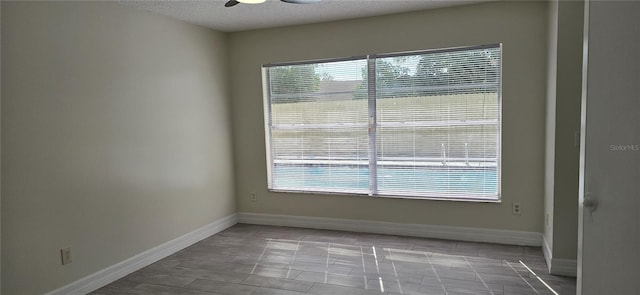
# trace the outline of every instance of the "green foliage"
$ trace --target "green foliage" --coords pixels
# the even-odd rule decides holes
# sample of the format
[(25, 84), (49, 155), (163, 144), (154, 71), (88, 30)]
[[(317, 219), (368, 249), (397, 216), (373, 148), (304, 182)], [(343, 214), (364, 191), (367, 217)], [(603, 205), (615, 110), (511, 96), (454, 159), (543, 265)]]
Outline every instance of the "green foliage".
[[(301, 100), (318, 90), (321, 77), (316, 73), (314, 65), (295, 65), (291, 66), (285, 66), (273, 67), (269, 69), (271, 98), (274, 103), (296, 102)], [(330, 77), (324, 76), (323, 79), (330, 79)]]
[(409, 75), (409, 68), (403, 66), (404, 61), (402, 56), (389, 59), (380, 59), (376, 61), (376, 73), (377, 97), (381, 98), (413, 96), (414, 92), (413, 88), (416, 82), (414, 76)]
[[(376, 59), (376, 88), (378, 98), (401, 97), (409, 97), (431, 95), (492, 92), (497, 92), (499, 86), (500, 72), (500, 62), (499, 49), (482, 49), (466, 51), (427, 54), (412, 57), (407, 56)], [(363, 69), (363, 75), (364, 79), (354, 94), (354, 99), (367, 99), (367, 91), (366, 69)], [(415, 58), (419, 59), (416, 64)]]
[[(416, 84), (423, 86), (430, 86), (435, 87), (439, 86), (485, 84), (494, 84), (494, 86), (489, 88), (483, 87), (485, 91), (496, 92), (498, 86), (500, 71), (500, 65), (498, 53), (498, 49), (487, 49), (447, 53), (442, 53), (422, 56), (420, 61), (417, 66), (415, 76)], [(478, 89), (457, 89), (454, 88), (447, 93), (469, 93), (483, 90)], [(430, 94), (429, 90), (423, 90), (418, 93), (424, 95)]]
[(320, 80), (323, 81), (334, 81), (334, 77), (329, 74), (330, 73), (324, 72), (320, 75)]
[(366, 66), (365, 68), (362, 68), (362, 75), (363, 79), (360, 84), (356, 87), (356, 89), (354, 93), (354, 99), (367, 99), (368, 97), (368, 74)]

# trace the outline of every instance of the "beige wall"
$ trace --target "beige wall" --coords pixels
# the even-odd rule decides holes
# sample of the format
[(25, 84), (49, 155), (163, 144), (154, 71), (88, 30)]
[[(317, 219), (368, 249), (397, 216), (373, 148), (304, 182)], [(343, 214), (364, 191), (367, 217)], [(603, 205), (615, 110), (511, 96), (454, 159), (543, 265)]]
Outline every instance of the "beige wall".
[(545, 184), (545, 208), (544, 217), (547, 221), (544, 230), (544, 238), (551, 255), (547, 258), (574, 260), (577, 254), (579, 148), (575, 142), (575, 132), (579, 131), (580, 125), (583, 25), (584, 1), (551, 1), (549, 5), (549, 40), (547, 98)]
[(555, 141), (555, 175), (553, 216), (553, 258), (570, 259), (576, 259), (577, 254), (578, 222), (578, 200), (579, 148), (575, 143), (574, 135), (580, 128), (580, 112), (582, 84), (582, 58), (584, 1), (560, 1), (558, 13), (558, 46), (556, 108)]
[[(2, 7), (2, 138), (2, 294), (28, 295), (50, 291), (147, 250), (235, 212), (230, 125), (228, 108), (226, 35), (213, 31), (111, 3), (83, 2), (3, 2)], [(72, 245), (74, 262), (65, 266), (60, 265), (59, 248)]]
[(544, 228), (543, 233), (545, 246), (550, 250), (553, 249), (554, 200), (555, 170), (555, 156), (556, 112), (557, 68), (558, 50), (558, 0), (549, 1), (548, 12), (549, 27), (548, 28), (548, 34), (547, 77), (546, 121), (545, 148), (545, 188), (544, 211), (542, 218), (544, 218)]
[[(506, 1), (338, 22), (232, 33), (229, 38), (231, 71), (232, 113), (235, 156), (237, 204), (240, 212), (299, 215), (409, 223), (505, 229), (538, 232), (543, 232), (544, 180), (545, 116), (547, 41), (547, 2), (509, 2)], [(334, 195), (275, 193), (267, 192), (261, 80), (261, 65), (267, 63), (293, 61), (469, 45), (499, 43), (504, 43), (503, 62), (503, 155), (502, 204), (395, 199)], [(519, 216), (511, 214), (511, 205), (515, 200), (522, 203), (523, 213)], [(249, 194), (253, 191), (257, 192), (258, 201), (251, 203)]]

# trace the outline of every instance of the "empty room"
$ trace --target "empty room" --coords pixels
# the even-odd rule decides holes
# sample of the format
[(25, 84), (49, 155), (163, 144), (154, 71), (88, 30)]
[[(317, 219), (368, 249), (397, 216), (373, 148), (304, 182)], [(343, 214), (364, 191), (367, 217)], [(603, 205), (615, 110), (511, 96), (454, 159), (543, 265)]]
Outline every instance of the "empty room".
[(640, 182), (640, 100), (637, 95), (640, 90), (640, 1), (461, 1), (373, 0), (7, 1), (0, 1), (1, 82), (0, 113), (0, 293), (5, 295), (64, 294), (280, 294), (284, 295), (515, 294), (640, 295)]

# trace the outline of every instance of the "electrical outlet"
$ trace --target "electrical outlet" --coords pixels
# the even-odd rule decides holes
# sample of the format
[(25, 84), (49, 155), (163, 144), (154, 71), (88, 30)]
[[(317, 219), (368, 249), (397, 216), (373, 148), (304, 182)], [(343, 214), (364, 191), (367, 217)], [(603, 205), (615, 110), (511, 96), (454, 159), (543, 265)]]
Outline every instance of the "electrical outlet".
[(71, 248), (70, 246), (60, 250), (61, 256), (61, 261), (62, 265), (66, 265), (72, 263), (72, 257)]
[(521, 203), (519, 202), (513, 202), (512, 205), (512, 214), (517, 215), (521, 215)]
[(256, 202), (257, 201), (257, 197), (255, 192), (251, 192), (250, 197), (250, 198), (252, 202)]

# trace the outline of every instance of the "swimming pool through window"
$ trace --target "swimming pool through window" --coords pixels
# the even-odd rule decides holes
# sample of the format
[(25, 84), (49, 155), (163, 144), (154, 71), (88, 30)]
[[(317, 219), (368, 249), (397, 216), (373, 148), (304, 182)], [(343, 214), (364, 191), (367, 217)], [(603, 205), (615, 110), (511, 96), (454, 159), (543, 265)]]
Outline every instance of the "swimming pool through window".
[(444, 49), (404, 53), (384, 54), (342, 59), (267, 65), (263, 66), (263, 76), (268, 177), (268, 189), (279, 191), (335, 193), (414, 198), (496, 201), (500, 200), (501, 82), (501, 44), (482, 46)]

